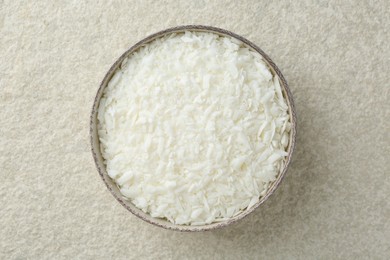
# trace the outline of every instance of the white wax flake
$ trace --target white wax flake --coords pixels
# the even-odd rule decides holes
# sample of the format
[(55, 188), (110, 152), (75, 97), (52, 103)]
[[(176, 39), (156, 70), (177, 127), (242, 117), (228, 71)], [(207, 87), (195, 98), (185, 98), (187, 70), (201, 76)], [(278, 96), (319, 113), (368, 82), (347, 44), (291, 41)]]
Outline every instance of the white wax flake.
[(171, 34), (155, 40), (141, 48), (124, 60), (119, 70), (115, 72), (103, 93), (98, 110), (98, 131), (101, 149), (108, 174), (117, 184), (123, 196), (137, 207), (156, 218), (164, 218), (173, 223), (185, 225), (200, 225), (225, 221), (256, 205), (261, 197), (265, 195), (269, 186), (277, 177), (285, 163), (291, 126), (287, 103), (278, 77), (272, 73), (260, 54), (251, 50), (238, 40), (210, 33), (185, 31), (185, 33)]

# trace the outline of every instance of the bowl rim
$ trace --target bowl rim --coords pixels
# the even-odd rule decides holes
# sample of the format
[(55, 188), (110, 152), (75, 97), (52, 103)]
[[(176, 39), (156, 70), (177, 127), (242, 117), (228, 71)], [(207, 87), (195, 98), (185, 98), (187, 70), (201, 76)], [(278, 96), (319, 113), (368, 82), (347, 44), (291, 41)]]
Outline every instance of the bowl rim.
[[(90, 135), (91, 149), (95, 164), (99, 174), (107, 188), (117, 201), (125, 208), (136, 216), (147, 222), (156, 226), (171, 230), (186, 232), (197, 231), (207, 231), (225, 227), (247, 216), (253, 212), (271, 196), (278, 187), (285, 176), (291, 160), (295, 147), (297, 126), (296, 113), (293, 98), (289, 87), (283, 75), (279, 69), (267, 54), (255, 44), (243, 37), (227, 30), (211, 26), (197, 25), (183, 25), (169, 28), (152, 34), (136, 43), (121, 55), (110, 68), (103, 79), (96, 93), (90, 116)], [(133, 52), (152, 41), (168, 34), (185, 32), (183, 31), (198, 31), (214, 33), (220, 35), (234, 38), (242, 42), (248, 47), (261, 55), (275, 76), (278, 76), (281, 84), (282, 90), (288, 104), (291, 126), (288, 149), (288, 154), (283, 168), (279, 173), (276, 180), (271, 183), (265, 195), (250, 209), (246, 210), (234, 217), (224, 221), (199, 226), (183, 225), (174, 224), (166, 220), (152, 217), (139, 209), (129, 201), (125, 200), (117, 189), (116, 185), (108, 175), (104, 165), (100, 149), (100, 143), (97, 132), (97, 116), (99, 104), (104, 90), (111, 79), (114, 73), (121, 65), (124, 59), (128, 57)]]

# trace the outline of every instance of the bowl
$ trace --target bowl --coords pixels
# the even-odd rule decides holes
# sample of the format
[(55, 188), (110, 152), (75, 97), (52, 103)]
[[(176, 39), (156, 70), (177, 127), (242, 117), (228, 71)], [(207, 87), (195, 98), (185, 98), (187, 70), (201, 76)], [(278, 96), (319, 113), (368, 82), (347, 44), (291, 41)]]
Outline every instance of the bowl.
[[(226, 30), (214, 27), (198, 25), (188, 25), (170, 28), (153, 34), (138, 42), (124, 53), (119, 58), (111, 67), (102, 81), (98, 90), (94, 101), (90, 118), (90, 138), (93, 157), (99, 174), (110, 192), (121, 205), (136, 216), (147, 222), (162, 228), (179, 231), (202, 231), (211, 230), (227, 226), (243, 218), (251, 213), (268, 199), (280, 184), (286, 173), (288, 167), (290, 163), (295, 144), (296, 134), (296, 115), (294, 107), (292, 95), (285, 79), (280, 71), (273, 61), (257, 46), (248, 40), (236, 34)], [(173, 224), (167, 220), (153, 217), (139, 209), (129, 201), (124, 199), (116, 184), (107, 174), (100, 148), (100, 144), (97, 131), (97, 116), (99, 104), (104, 90), (114, 73), (119, 67), (124, 59), (132, 53), (155, 39), (173, 33), (179, 33), (185, 31), (197, 31), (213, 33), (223, 36), (231, 37), (239, 40), (246, 46), (254, 51), (259, 53), (264, 59), (274, 76), (278, 76), (282, 88), (283, 94), (286, 99), (291, 120), (291, 129), (289, 139), (289, 144), (287, 148), (287, 155), (284, 168), (280, 172), (275, 180), (270, 185), (266, 193), (253, 207), (226, 221), (197, 226)]]

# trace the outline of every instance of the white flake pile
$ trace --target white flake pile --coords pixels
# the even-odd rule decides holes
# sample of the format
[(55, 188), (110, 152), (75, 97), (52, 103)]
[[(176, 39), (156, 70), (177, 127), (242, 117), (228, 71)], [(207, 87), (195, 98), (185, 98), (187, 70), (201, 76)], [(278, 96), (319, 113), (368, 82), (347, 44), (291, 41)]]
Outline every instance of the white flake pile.
[(109, 176), (116, 182), (122, 194), (136, 206), (153, 217), (164, 218), (176, 224), (199, 225), (226, 220), (255, 205), (266, 192), (271, 182), (275, 180), (283, 165), (289, 140), (290, 118), (286, 101), (282, 93), (278, 78), (274, 77), (260, 55), (250, 50), (237, 40), (203, 32), (186, 32), (181, 34), (171, 34), (151, 42), (128, 57), (113, 77), (106, 88), (100, 103), (98, 114), (101, 149)]

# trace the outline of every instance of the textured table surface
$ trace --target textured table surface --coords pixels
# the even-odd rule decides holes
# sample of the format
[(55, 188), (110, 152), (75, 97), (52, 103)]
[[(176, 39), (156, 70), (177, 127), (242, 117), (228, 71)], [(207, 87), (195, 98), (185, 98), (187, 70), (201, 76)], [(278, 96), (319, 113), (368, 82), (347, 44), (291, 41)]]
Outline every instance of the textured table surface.
[[(232, 1), (89, 1), (0, 1), (0, 259), (240, 259), (354, 259), (363, 258), (384, 259), (390, 257), (390, 94), (389, 1)], [(91, 156), (89, 140), (89, 114), (98, 85), (113, 62), (130, 46), (149, 34), (165, 28), (185, 24), (200, 24), (216, 26), (236, 32), (259, 45), (280, 67), (291, 87), (295, 100), (298, 117), (298, 135), (296, 152), (290, 169), (281, 186), (271, 198), (251, 216), (230, 227), (206, 233), (181, 233), (163, 230), (143, 222), (130, 214), (113, 199), (98, 175)]]

